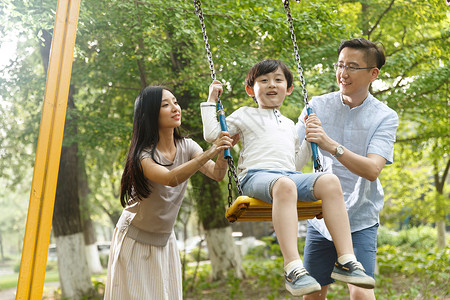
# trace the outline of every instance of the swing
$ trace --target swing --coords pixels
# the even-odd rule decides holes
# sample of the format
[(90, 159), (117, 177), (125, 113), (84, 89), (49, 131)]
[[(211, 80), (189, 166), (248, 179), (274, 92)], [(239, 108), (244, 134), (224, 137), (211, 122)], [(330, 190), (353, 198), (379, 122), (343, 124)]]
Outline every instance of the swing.
[[(228, 174), (229, 181), (228, 186), (229, 195), (228, 196), (228, 208), (224, 216), (232, 223), (236, 221), (272, 221), (272, 204), (263, 201), (255, 198), (244, 196), (236, 172), (233, 158), (230, 149), (224, 150), (224, 156), (227, 160), (229, 165)], [(308, 114), (312, 113), (312, 109), (309, 106), (303, 73), (301, 65), (299, 53), (293, 26), (293, 20), (290, 11), (289, 0), (283, 0), (283, 2), (291, 34), (291, 38), (294, 46), (294, 52), (303, 92), (305, 105)], [(311, 219), (315, 217), (322, 218), (322, 202), (319, 200), (314, 202), (307, 202), (297, 201), (298, 220)], [(215, 80), (216, 76), (215, 72), (203, 15), (200, 0), (194, 0), (195, 12), (199, 18), (208, 59), (212, 79)], [(220, 97), (218, 97), (216, 108), (222, 131), (227, 131), (227, 126), (224, 112)], [(311, 143), (314, 169), (319, 172), (323, 170), (319, 159), (317, 147), (316, 143)], [(232, 182), (233, 178), (239, 195), (240, 196), (233, 202), (232, 187)], [(300, 2), (300, 0), (295, 1)]]

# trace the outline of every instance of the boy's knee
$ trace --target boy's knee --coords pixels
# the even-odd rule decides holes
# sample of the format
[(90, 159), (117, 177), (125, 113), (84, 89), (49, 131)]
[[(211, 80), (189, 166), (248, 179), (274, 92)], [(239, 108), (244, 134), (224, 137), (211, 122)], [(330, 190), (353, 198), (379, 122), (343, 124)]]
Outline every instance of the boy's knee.
[(335, 175), (333, 174), (324, 174), (318, 178), (316, 182), (316, 186), (318, 183), (319, 185), (331, 188), (337, 188), (338, 186), (339, 190), (341, 187), (339, 178)]
[(296, 196), (296, 185), (294, 181), (287, 177), (282, 177), (278, 179), (277, 179), (272, 188), (272, 195), (274, 198), (278, 196)]
[(318, 182), (319, 180), (323, 181), (321, 180), (325, 181), (330, 182), (336, 183), (334, 182), (339, 182), (339, 181), (338, 177), (335, 174), (327, 173), (325, 174), (324, 174), (318, 178)]
[(318, 178), (314, 186), (314, 193), (316, 196), (316, 198), (322, 198), (327, 195), (334, 194), (342, 194), (342, 190), (339, 178), (336, 175), (332, 174), (324, 174)]

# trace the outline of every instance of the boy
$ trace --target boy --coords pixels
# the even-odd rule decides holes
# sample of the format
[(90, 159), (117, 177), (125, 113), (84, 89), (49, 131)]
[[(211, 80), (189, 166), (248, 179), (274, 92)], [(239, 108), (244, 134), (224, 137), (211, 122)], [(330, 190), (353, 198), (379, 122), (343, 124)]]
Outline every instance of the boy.
[[(272, 211), (273, 226), (283, 255), (286, 287), (293, 295), (298, 296), (318, 292), (322, 288), (312, 276), (304, 268), (297, 249), (297, 235), (298, 219), (296, 207), (298, 200), (311, 202), (321, 198), (324, 219), (334, 241), (338, 255), (338, 262), (332, 276), (337, 279), (366, 288), (373, 288), (375, 283), (374, 279), (366, 275), (360, 263), (356, 261), (353, 251), (348, 218), (340, 185), (338, 178), (332, 174), (316, 173), (303, 174), (297, 171), (301, 169), (311, 155), (307, 143), (303, 142), (301, 146), (293, 121), (283, 116), (279, 110), (286, 96), (291, 95), (293, 88), (293, 76), (289, 69), (280, 60), (266, 59), (251, 68), (246, 77), (246, 92), (258, 103), (258, 108), (248, 107), (241, 107), (226, 118), (230, 135), (240, 134), (242, 145), (237, 170), (244, 194), (273, 204)], [(208, 102), (201, 103), (201, 108), (204, 136), (208, 142), (215, 140), (221, 131), (216, 115), (215, 103), (222, 90), (220, 81), (215, 81), (210, 85)]]

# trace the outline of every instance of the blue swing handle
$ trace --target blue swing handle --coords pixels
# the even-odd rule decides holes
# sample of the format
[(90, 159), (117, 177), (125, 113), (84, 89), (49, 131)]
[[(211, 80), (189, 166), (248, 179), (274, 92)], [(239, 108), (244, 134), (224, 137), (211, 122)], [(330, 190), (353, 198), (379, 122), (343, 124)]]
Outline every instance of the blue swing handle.
[[(318, 151), (317, 144), (313, 142), (310, 142), (313, 156), (313, 162), (314, 168), (315, 170), (319, 170), (320, 168)], [(308, 106), (306, 110), (307, 110), (307, 114), (308, 116), (313, 113), (313, 112), (312, 108)]]
[[(220, 102), (218, 102), (217, 105), (217, 110), (220, 126), (222, 131), (228, 131), (226, 121), (225, 115), (224, 111)], [(230, 148), (228, 148), (224, 150), (224, 158), (228, 159), (231, 158), (231, 153)]]

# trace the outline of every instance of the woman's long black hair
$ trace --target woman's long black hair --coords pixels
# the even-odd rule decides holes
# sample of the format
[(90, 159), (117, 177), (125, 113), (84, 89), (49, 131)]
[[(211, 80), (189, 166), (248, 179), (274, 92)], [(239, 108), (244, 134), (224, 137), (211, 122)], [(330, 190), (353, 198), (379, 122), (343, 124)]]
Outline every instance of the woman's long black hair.
[[(167, 88), (162, 86), (148, 86), (140, 92), (135, 102), (134, 112), (133, 131), (130, 146), (121, 180), (121, 185), (120, 200), (123, 207), (125, 207), (130, 199), (137, 200), (141, 200), (146, 198), (150, 195), (151, 191), (149, 183), (143, 172), (141, 162), (141, 155), (145, 148), (151, 149), (151, 156), (154, 161), (159, 164), (154, 158), (154, 154), (159, 138), (159, 131), (158, 122), (162, 99), (163, 90), (171, 91)], [(179, 128), (175, 128), (174, 133), (174, 139), (182, 139)]]

